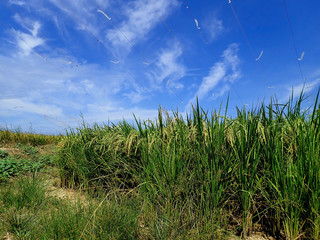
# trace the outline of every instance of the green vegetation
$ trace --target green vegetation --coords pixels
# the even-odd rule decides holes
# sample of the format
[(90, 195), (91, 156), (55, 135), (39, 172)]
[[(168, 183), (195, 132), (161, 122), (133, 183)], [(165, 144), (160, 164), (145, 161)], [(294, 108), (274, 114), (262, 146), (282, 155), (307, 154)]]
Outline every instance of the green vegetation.
[[(160, 108), (157, 120), (142, 122), (136, 118), (136, 126), (124, 121), (117, 124), (89, 126), (85, 124), (79, 129), (70, 129), (65, 137), (54, 137), (44, 146), (37, 140), (19, 142), (12, 132), (12, 140), (1, 139), (8, 144), (0, 147), (0, 236), (15, 239), (230, 239), (245, 238), (256, 231), (264, 233), (277, 239), (320, 239), (320, 107), (317, 96), (313, 109), (308, 112), (302, 110), (303, 94), (295, 103), (292, 99), (286, 104), (276, 104), (274, 100), (268, 105), (262, 104), (253, 110), (237, 109), (237, 116), (230, 120), (225, 112), (223, 116), (220, 110), (209, 115), (197, 104), (185, 119), (176, 111), (171, 115)], [(42, 135), (32, 137), (43, 139)]]
[(32, 172), (33, 173), (48, 165), (51, 160), (50, 158), (37, 158), (37, 160), (29, 159), (17, 159), (13, 157), (7, 157), (0, 160), (0, 182), (5, 181), (14, 176), (17, 176), (22, 173)]
[(3, 129), (0, 128), (0, 144), (14, 144), (16, 143), (29, 145), (34, 146), (38, 146), (50, 144), (58, 143), (62, 137), (62, 136), (45, 135), (41, 134), (29, 133), (24, 133), (19, 130), (15, 131), (11, 131), (7, 128)]
[(0, 150), (0, 160), (1, 158), (5, 158), (10, 154), (6, 151)]
[[(46, 154), (39, 156), (39, 152), (36, 148), (31, 146), (20, 144), (15, 145), (21, 150), (21, 154), (12, 156), (7, 152), (9, 151), (0, 150), (0, 182), (6, 181), (12, 177), (17, 176), (22, 173), (34, 173), (47, 166), (53, 163), (54, 160), (52, 155), (46, 155)], [(24, 158), (27, 156), (29, 158)]]
[(30, 155), (37, 154), (39, 152), (35, 147), (28, 145), (24, 145), (20, 143), (19, 142), (16, 146), (16, 147), (22, 149), (25, 154)]
[(138, 227), (136, 221), (139, 211), (136, 204), (132, 200), (104, 201), (99, 202), (91, 200), (86, 204), (80, 202), (80, 199), (74, 203), (57, 199), (46, 195), (47, 189), (42, 178), (35, 176), (32, 178), (20, 178), (9, 185), (1, 186), (0, 197), (0, 214), (1, 218), (0, 225), (0, 235), (3, 236), (10, 234), (9, 236), (13, 236), (18, 239), (138, 239)]
[(122, 193), (118, 194), (110, 194), (99, 197), (92, 198), (80, 193), (77, 194), (73, 191), (60, 188), (59, 180), (57, 178), (57, 170), (54, 166), (57, 159), (55, 152), (52, 145), (41, 147), (37, 147), (16, 143), (14, 146), (10, 145), (0, 147), (9, 150), (0, 150), (0, 239), (139, 239), (139, 228), (137, 220), (140, 213), (139, 203), (136, 198), (131, 198)]
[(286, 104), (262, 104), (254, 110), (237, 109), (237, 116), (231, 120), (217, 112), (210, 115), (197, 104), (193, 109), (193, 113), (185, 119), (176, 112), (171, 116), (160, 108), (157, 122), (136, 120), (137, 128), (124, 121), (112, 126), (102, 125), (84, 126), (76, 131), (70, 130), (59, 146), (59, 165), (62, 183), (66, 186), (90, 189), (93, 194), (102, 188), (108, 191), (120, 190), (127, 191), (133, 188), (154, 213), (147, 220), (149, 234), (157, 239), (175, 239), (179, 237), (186, 238), (201, 236), (205, 238), (224, 238), (227, 231), (244, 236), (258, 228), (278, 238), (283, 236), (289, 239), (305, 238), (312, 239), (320, 239), (320, 136), (319, 132), (320, 120), (320, 109), (318, 105), (319, 93), (313, 110), (310, 115), (300, 109), (305, 96), (301, 95), (296, 103), (292, 99)]

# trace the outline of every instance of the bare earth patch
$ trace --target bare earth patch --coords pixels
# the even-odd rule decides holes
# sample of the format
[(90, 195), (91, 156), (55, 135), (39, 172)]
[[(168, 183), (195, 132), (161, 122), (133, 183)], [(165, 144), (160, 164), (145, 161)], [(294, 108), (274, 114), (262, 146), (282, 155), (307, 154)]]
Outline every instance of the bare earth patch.
[(60, 178), (56, 177), (54, 178), (48, 179), (46, 182), (48, 187), (47, 190), (48, 197), (49, 196), (54, 197), (60, 199), (65, 199), (73, 203), (75, 203), (80, 200), (82, 204), (87, 202), (86, 195), (78, 191), (71, 189), (61, 188), (60, 185)]
[[(261, 232), (254, 232), (256, 233), (252, 233), (251, 235), (244, 238), (246, 240), (276, 240), (276, 239), (270, 236), (267, 236), (265, 233)], [(231, 237), (227, 239), (230, 240), (237, 240), (242, 238), (236, 237)]]
[(4, 236), (3, 237), (2, 239), (5, 240), (12, 240), (13, 238), (10, 233), (8, 233)]
[(257, 233), (253, 234), (250, 236), (244, 239), (249, 240), (275, 240), (275, 238), (267, 236), (263, 233)]
[(21, 153), (19, 149), (14, 147), (7, 146), (5, 147), (0, 147), (0, 150), (5, 151), (6, 151), (11, 155), (20, 155)]

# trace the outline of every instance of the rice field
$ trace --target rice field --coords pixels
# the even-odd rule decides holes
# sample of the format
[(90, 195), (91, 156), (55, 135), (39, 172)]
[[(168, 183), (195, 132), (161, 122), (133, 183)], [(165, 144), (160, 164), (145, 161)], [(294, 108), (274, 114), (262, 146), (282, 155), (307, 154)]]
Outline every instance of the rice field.
[(210, 114), (201, 108), (198, 102), (187, 116), (159, 108), (157, 119), (144, 121), (136, 118), (134, 125), (124, 120), (116, 124), (89, 125), (84, 122), (81, 127), (68, 130), (65, 136), (52, 136), (30, 133), (14, 132), (4, 129), (0, 131), (0, 238), (7, 239), (226, 239), (230, 240), (239, 239), (257, 240), (266, 239), (320, 239), (320, 110), (319, 91), (312, 108), (304, 110), (302, 106), (305, 99), (303, 93), (295, 102), (292, 98), (285, 104), (280, 104), (274, 99), (268, 104), (262, 103), (254, 109), (236, 108), (236, 117), (228, 117), (228, 106)]
[(68, 130), (66, 137), (61, 138), (57, 148), (58, 152), (57, 165), (63, 186), (86, 191), (92, 196), (101, 196), (101, 194), (112, 194), (119, 197), (124, 196), (137, 200), (141, 211), (137, 220), (141, 239), (230, 239), (231, 235), (245, 238), (256, 231), (262, 232), (277, 239), (320, 239), (320, 109), (318, 92), (313, 108), (306, 112), (301, 108), (305, 97), (303, 93), (295, 102), (292, 97), (286, 104), (278, 104), (273, 98), (269, 104), (262, 103), (254, 109), (237, 108), (237, 115), (232, 118), (227, 117), (228, 104), (222, 113), (221, 109), (210, 113), (201, 108), (198, 102), (193, 108), (191, 113), (184, 117), (177, 112), (170, 113), (160, 108), (156, 121), (142, 121), (136, 118), (136, 124), (130, 124), (124, 120), (116, 124), (101, 125), (95, 124), (91, 126), (84, 123), (82, 127)]
[(37, 146), (50, 144), (54, 144), (58, 142), (59, 142), (63, 135), (57, 136), (32, 133), (25, 133), (18, 129), (16, 131), (12, 131), (7, 128), (1, 128), (0, 126), (0, 144), (14, 144), (18, 143), (23, 144), (27, 144), (33, 146)]

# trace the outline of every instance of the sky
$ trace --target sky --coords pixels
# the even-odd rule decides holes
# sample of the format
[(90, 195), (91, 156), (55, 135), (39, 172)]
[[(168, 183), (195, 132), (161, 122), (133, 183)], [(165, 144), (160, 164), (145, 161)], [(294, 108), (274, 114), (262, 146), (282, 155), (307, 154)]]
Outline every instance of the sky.
[(291, 95), (297, 97), (303, 88), (308, 97), (307, 104), (313, 104), (320, 82), (320, 33), (319, 29), (320, 17), (320, 2), (316, 0), (305, 1), (295, 0), (148, 0), (0, 0), (0, 128), (17, 129), (47, 134), (55, 134), (64, 133), (66, 129), (79, 126), (83, 120), (89, 124), (115, 122), (125, 119), (132, 122), (133, 114), (142, 120), (155, 120), (159, 106), (169, 111), (190, 112), (191, 104), (195, 104), (197, 97), (201, 106), (209, 112), (219, 108), (221, 103), (225, 105), (229, 95), (229, 114), (233, 114), (236, 106), (249, 108), (263, 101), (268, 103), (271, 96), (276, 96), (280, 102), (286, 101)]

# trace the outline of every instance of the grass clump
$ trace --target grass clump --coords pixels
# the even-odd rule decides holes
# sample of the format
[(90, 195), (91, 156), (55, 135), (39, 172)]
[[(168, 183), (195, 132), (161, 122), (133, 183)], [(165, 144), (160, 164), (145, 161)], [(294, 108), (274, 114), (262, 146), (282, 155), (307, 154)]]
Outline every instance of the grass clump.
[(263, 103), (253, 110), (237, 109), (237, 117), (229, 118), (216, 111), (210, 115), (197, 104), (185, 119), (175, 111), (171, 116), (160, 108), (157, 121), (142, 121), (136, 119), (136, 126), (129, 125), (125, 120), (117, 125), (100, 125), (88, 126), (84, 124), (82, 128), (70, 130), (60, 143), (58, 164), (63, 185), (91, 189), (100, 187), (110, 191), (115, 189), (126, 190), (135, 189), (143, 200), (154, 212), (155, 217), (149, 219), (146, 235), (150, 234), (158, 239), (175, 239), (179, 236), (191, 237), (197, 234), (211, 238), (223, 238), (229, 233), (244, 237), (258, 228), (277, 238), (284, 237), (290, 239), (304, 238), (320, 239), (320, 205), (318, 200), (320, 196), (320, 135), (319, 131), (320, 121), (320, 108), (318, 102), (318, 95), (311, 114), (303, 111), (301, 105), (305, 96), (301, 94), (299, 99), (295, 103), (291, 98), (287, 104), (277, 104), (273, 99), (267, 106)]
[(30, 208), (35, 209), (40, 207), (43, 202), (45, 198), (45, 194), (46, 190), (44, 185), (41, 179), (35, 177), (31, 178), (24, 178), (20, 177), (14, 184), (9, 184), (9, 186), (2, 191), (2, 195), (0, 199), (6, 208), (10, 208), (14, 207), (14, 208), (19, 210), (25, 208)]
[(40, 222), (47, 223), (43, 225), (42, 229), (37, 229), (33, 234), (35, 238), (58, 239), (137, 239), (138, 233), (138, 228), (136, 220), (138, 212), (136, 207), (132, 207), (131, 205), (124, 202), (119, 203), (111, 201), (112, 202), (104, 202), (101, 206), (91, 203), (93, 205), (85, 206), (79, 202), (73, 205), (67, 204), (59, 204), (56, 210), (49, 216), (43, 216), (40, 220)]
[(50, 195), (47, 188), (45, 179), (35, 175), (32, 177), (22, 177), (15, 181), (5, 185), (0, 185), (0, 236), (8, 235), (14, 239), (137, 239), (139, 231), (137, 219), (140, 212), (136, 201), (123, 197), (119, 200), (105, 197), (104, 199), (92, 199), (88, 197), (86, 201), (78, 199), (74, 202), (56, 198)]
[(36, 227), (37, 223), (36, 214), (41, 208), (45, 201), (45, 194), (46, 190), (42, 180), (35, 178), (19, 178), (14, 184), (10, 184), (5, 187), (1, 185), (0, 198), (0, 206), (1, 204), (0, 216), (2, 220), (0, 223), (0, 233), (11, 233), (20, 239), (30, 238), (29, 234), (31, 229)]

